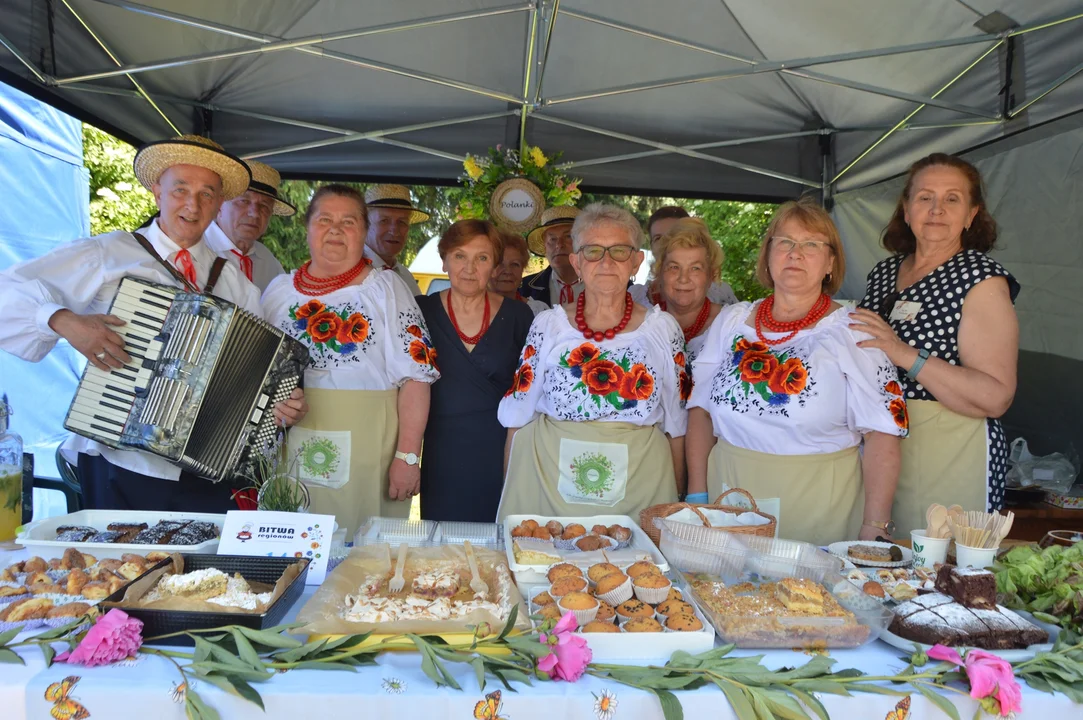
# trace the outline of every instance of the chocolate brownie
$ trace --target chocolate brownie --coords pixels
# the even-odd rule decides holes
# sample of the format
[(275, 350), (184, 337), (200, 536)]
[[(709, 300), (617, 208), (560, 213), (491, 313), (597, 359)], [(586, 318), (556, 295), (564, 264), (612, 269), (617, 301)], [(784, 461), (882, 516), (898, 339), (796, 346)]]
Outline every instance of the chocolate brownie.
[(954, 628), (941, 617), (930, 610), (923, 609), (906, 617), (895, 615), (888, 630), (894, 634), (905, 639), (930, 645), (940, 644), (948, 646), (962, 645), (963, 634)]
[(1020, 630), (1020, 647), (1026, 647), (1037, 644), (1042, 644), (1050, 642), (1048, 631), (1034, 625), (1012, 611), (1006, 608), (999, 608), (1000, 614), (1007, 619)]
[(153, 544), (164, 545), (171, 544), (171, 540), (178, 531), (192, 521), (186, 520), (162, 520), (155, 525), (140, 532), (132, 541), (134, 544)]
[(65, 542), (84, 542), (94, 535), (98, 532), (95, 528), (84, 526), (61, 526), (57, 528), (57, 540)]
[(955, 601), (969, 608), (996, 610), (996, 582), (993, 573), (984, 569), (944, 566), (938, 574), (936, 584), (938, 590), (953, 597)]
[(937, 606), (931, 610), (962, 635), (961, 644), (981, 648), (995, 647), (989, 627), (973, 614), (971, 609), (957, 603), (950, 603)]
[(87, 540), (87, 542), (100, 543), (110, 543), (112, 544), (119, 543), (123, 533), (109, 530), (98, 532)]
[(110, 523), (107, 527), (108, 530), (122, 533), (122, 538), (117, 542), (124, 543), (132, 543), (135, 537), (142, 531), (148, 528), (147, 523)]
[(169, 544), (180, 545), (196, 545), (214, 539), (218, 537), (218, 531), (217, 526), (212, 523), (200, 521), (193, 521), (184, 527), (176, 531)]

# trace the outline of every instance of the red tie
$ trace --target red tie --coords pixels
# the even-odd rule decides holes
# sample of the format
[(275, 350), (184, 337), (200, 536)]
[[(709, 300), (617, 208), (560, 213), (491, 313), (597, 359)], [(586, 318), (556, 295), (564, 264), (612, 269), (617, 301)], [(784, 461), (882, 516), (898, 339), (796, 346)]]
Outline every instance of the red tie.
[(249, 281), (253, 281), (253, 263), (252, 258), (233, 249), (230, 251), (239, 258), (241, 268)]
[(175, 264), (182, 273), (187, 281), (194, 287), (198, 288), (196, 276), (196, 271), (190, 254), (187, 249), (182, 249), (176, 254)]
[(563, 281), (558, 281), (561, 282), (561, 287), (559, 299), (560, 304), (565, 304), (573, 302), (575, 298), (572, 285), (563, 283)]

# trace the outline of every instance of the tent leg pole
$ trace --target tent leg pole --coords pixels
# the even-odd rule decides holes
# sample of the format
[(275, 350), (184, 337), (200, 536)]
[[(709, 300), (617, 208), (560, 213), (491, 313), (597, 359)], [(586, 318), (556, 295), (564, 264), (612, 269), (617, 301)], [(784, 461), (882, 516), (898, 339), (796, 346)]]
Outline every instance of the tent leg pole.
[(524, 154), (526, 146), (526, 132), (527, 118), (531, 108), (529, 100), (529, 93), (532, 69), (537, 42), (539, 11), (537, 2), (532, 2), (530, 8), (530, 19), (528, 25), (526, 43), (527, 48), (524, 61), (523, 80), (519, 135), (519, 146), (520, 158)]
[(831, 179), (833, 174), (833, 135), (829, 130), (823, 129), (818, 139), (822, 165), (821, 170), (821, 203), (825, 210), (831, 212), (834, 205), (834, 199), (833, 195), (834, 187)]

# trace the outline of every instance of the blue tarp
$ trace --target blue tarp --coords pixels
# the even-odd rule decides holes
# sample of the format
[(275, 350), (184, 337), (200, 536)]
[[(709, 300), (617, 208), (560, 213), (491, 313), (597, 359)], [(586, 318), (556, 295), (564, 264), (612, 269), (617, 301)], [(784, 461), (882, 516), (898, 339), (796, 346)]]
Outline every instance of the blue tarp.
[[(83, 165), (81, 122), (15, 89), (0, 83), (0, 269), (43, 254), (58, 245), (89, 234), (89, 176)], [(34, 452), (38, 474), (56, 476), (53, 452), (66, 435), (61, 425), (85, 362), (69, 345), (62, 343), (41, 363), (31, 364), (0, 351), (0, 391), (7, 393), (14, 411), (12, 426), (23, 438), (27, 450)]]

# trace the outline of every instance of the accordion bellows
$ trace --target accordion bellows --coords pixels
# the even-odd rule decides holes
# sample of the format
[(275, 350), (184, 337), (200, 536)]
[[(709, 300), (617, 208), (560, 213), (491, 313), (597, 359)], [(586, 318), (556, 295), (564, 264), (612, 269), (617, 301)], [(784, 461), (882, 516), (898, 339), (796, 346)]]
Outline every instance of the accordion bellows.
[(115, 330), (123, 336), (132, 364), (104, 373), (88, 363), (64, 423), (66, 429), (114, 448), (140, 448), (165, 458), (184, 469), (215, 482), (250, 471), (255, 455), (274, 439), (276, 430), (272, 407), (300, 385), (309, 362), (308, 348), (285, 333), (233, 304), (209, 295), (183, 292), (172, 287), (128, 276), (122, 279), (109, 312), (127, 322)]

